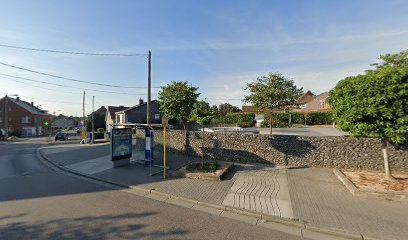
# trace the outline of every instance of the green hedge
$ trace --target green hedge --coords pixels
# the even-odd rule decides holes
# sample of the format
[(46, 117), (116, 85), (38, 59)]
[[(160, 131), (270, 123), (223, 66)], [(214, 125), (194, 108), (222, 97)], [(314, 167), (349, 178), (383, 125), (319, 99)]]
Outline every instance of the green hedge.
[(221, 119), (221, 123), (228, 124), (237, 124), (242, 127), (250, 127), (254, 125), (255, 114), (253, 113), (228, 113)]
[[(289, 112), (272, 112), (272, 127), (289, 127), (289, 115), (291, 115), (291, 124), (316, 125), (327, 125), (333, 123), (332, 112), (313, 112), (309, 113)], [(269, 118), (270, 114), (266, 114), (264, 124), (263, 122), (263, 127), (269, 127)]]

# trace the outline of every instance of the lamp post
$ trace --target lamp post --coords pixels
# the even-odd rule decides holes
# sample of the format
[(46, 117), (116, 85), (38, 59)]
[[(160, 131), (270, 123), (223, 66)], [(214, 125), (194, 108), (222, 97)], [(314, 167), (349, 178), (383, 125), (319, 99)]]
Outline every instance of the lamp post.
[[(5, 120), (4, 118), (5, 132), (5, 140), (7, 140), (8, 136), (8, 116), (7, 111), (8, 113), (8, 108), (7, 103), (8, 97), (6, 94), (5, 99), (4, 116)], [(12, 96), (18, 96), (18, 94), (11, 94), (13, 95), (9, 95)]]

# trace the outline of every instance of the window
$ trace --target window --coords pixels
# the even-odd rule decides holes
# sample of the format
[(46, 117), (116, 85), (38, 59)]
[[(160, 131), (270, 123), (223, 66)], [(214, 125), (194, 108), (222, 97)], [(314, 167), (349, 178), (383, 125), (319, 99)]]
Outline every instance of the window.
[(31, 123), (31, 118), (27, 116), (21, 118), (21, 123)]
[(0, 112), (2, 112), (2, 108), (0, 106)]
[(159, 120), (160, 118), (160, 114), (155, 114), (155, 120)]
[(9, 116), (8, 121), (11, 122), (12, 120), (11, 116), (10, 118)]
[(4, 122), (3, 121), (2, 117), (1, 119), (0, 117), (0, 123)]
[(8, 107), (8, 111), (11, 111), (12, 110), (11, 107)]
[(302, 109), (307, 108), (307, 104), (303, 104), (303, 105), (298, 106)]

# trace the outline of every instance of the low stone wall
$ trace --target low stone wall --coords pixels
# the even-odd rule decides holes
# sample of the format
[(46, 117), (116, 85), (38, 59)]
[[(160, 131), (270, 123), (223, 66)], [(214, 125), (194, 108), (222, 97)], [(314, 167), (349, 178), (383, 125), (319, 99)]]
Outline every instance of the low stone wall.
[[(272, 136), (255, 134), (192, 132), (174, 130), (167, 132), (167, 149), (171, 152), (193, 156), (202, 156), (202, 149), (204, 149), (204, 159), (210, 159), (246, 163), (252, 163), (256, 162), (280, 165), (287, 164), (295, 166), (331, 167), (354, 169), (383, 170), (383, 158), (381, 150), (381, 142), (379, 139), (367, 138), (357, 139), (348, 136), (330, 137), (297, 136), (281, 135), (276, 135)], [(408, 146), (391, 146), (389, 148), (389, 157), (391, 168), (400, 171), (408, 171)], [(154, 132), (154, 138), (156, 150), (163, 147), (163, 132), (158, 130)], [(144, 136), (144, 131), (138, 130), (136, 134), (137, 140), (137, 148), (144, 148), (145, 144), (143, 140)]]

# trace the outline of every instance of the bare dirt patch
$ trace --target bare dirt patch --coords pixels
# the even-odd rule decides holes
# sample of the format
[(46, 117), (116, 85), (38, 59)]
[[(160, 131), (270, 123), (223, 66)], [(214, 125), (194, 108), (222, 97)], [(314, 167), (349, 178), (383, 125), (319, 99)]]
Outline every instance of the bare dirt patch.
[(377, 191), (382, 192), (389, 191), (404, 192), (408, 192), (408, 173), (391, 173), (396, 180), (390, 180), (385, 178), (385, 173), (381, 172), (371, 171), (342, 171), (347, 178), (358, 188), (362, 190)]

